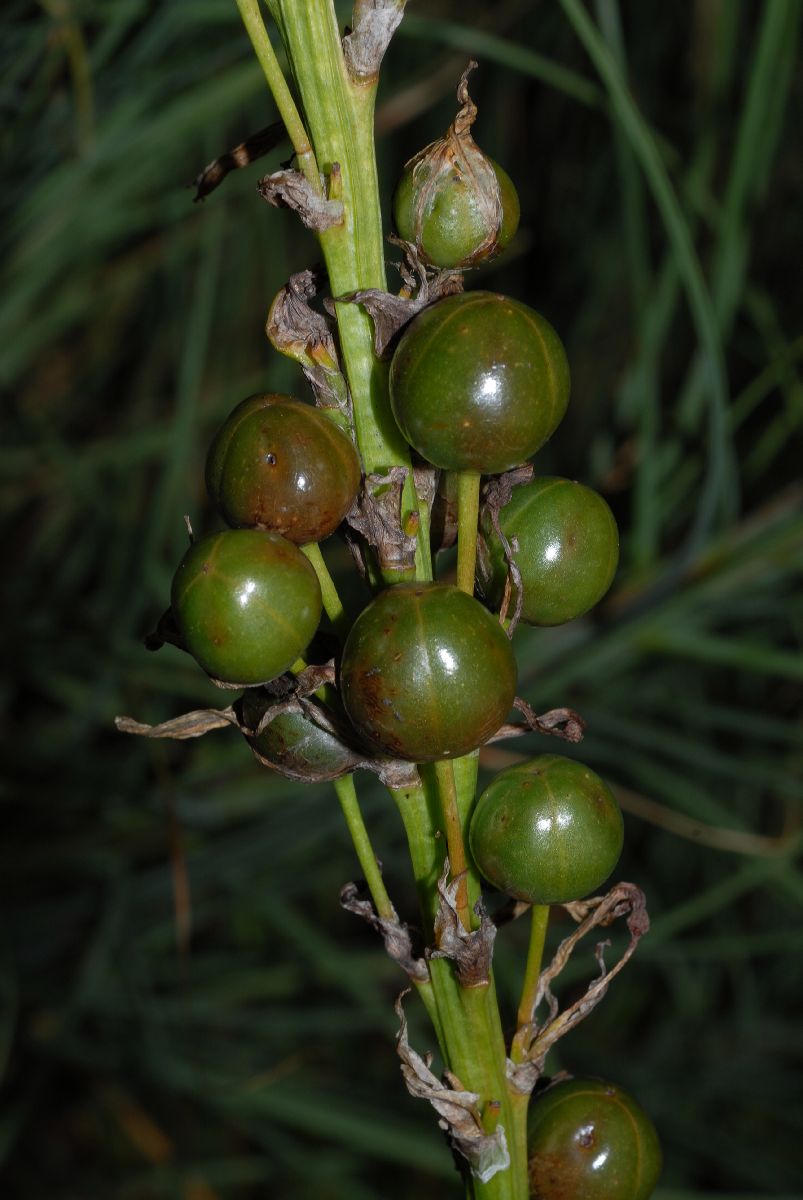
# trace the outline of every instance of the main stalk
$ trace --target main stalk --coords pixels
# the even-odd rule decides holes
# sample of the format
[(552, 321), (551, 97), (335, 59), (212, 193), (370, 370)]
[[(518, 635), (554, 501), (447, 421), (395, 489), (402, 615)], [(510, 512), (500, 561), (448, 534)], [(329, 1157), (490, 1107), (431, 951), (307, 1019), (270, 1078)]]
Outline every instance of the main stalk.
[[(344, 55), (332, 0), (269, 0), (269, 7), (283, 41), (300, 105), (296, 109), (284, 77), (277, 78), (276, 59), (254, 0), (237, 0), (254, 47), (295, 147), (300, 170), (317, 190), (342, 202), (343, 220), (318, 234), (333, 298), (364, 289), (386, 290), (385, 249), (379, 201), (373, 122), (377, 77), (351, 77)], [(470, 988), (460, 986), (451, 960), (435, 959), (429, 962), (443, 1062), (464, 1087), (480, 1095), (479, 1110), (488, 1133), (503, 1125), (511, 1164), (484, 1181), (466, 1171), (466, 1196), (475, 1200), (528, 1200), (525, 1135), (506, 1081), (506, 1049), (493, 982)], [(476, 755), (423, 774), (423, 786), (394, 793), (406, 829), (428, 944), (432, 944), (438, 899), (437, 881), (442, 871), (448, 834), (455, 855), (465, 860), (465, 833), (476, 786)], [(389, 406), (387, 368), (374, 354), (372, 321), (361, 306), (344, 301), (336, 303), (339, 341), (353, 405), (356, 434), (365, 474), (381, 474), (398, 465), (410, 470), (409, 450), (396, 425)], [(478, 877), (469, 859), (460, 892), (464, 925), (477, 922), (472, 908), (480, 892)], [(427, 514), (420, 513), (416, 579), (432, 579)], [(410, 472), (402, 497), (402, 522), (420, 509)], [(464, 535), (464, 562), (473, 557), (469, 548), (476, 529), (476, 507), (470, 503), (474, 527)], [(470, 499), (476, 489), (476, 480), (463, 481)]]

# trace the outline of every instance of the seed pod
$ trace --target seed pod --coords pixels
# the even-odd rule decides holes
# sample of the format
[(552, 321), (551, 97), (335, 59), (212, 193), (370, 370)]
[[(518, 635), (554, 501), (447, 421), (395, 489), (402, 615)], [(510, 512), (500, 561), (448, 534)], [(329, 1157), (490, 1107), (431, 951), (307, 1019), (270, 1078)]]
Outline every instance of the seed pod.
[(345, 642), (340, 669), (341, 698), (349, 718), (361, 737), (385, 754), (411, 762), (429, 762), (462, 756), (482, 744), (498, 730), (514, 701), (517, 678), (515, 658), (508, 639), (499, 622), (478, 602), (453, 586), (436, 583), (399, 584), (379, 594), (359, 616)]
[(268, 393), (251, 396), (237, 406), (222, 425), (211, 444), (206, 465), (207, 491), (225, 522), (236, 528), (255, 528), (276, 531), (297, 545), (324, 540), (337, 528), (354, 502), (361, 480), (360, 461), (352, 441), (321, 410), (284, 395)]
[(329, 710), (310, 698), (279, 701), (261, 689), (248, 689), (243, 696), (241, 708), (246, 739), (259, 760), (286, 777), (304, 782), (333, 781), (353, 772), (360, 763), (363, 756), (345, 741)]
[(553, 433), (566, 412), (571, 382), (565, 351), (554, 329), (546, 319), (528, 306), (495, 292), (473, 291), (443, 298), (420, 312), (407, 327), (394, 351), (389, 378), (391, 408), (404, 437), (423, 458), (440, 469), (497, 474), (518, 465), (535, 453)]
[(172, 582), (171, 607), (184, 646), (208, 674), (219, 681), (236, 685), (257, 685), (273, 679), (288, 669), (306, 648), (318, 627), (322, 604), (320, 587), (312, 566), (298, 548), (279, 534), (242, 528), (214, 534), (194, 543), (183, 557)]
[(394, 195), (393, 206), (395, 224), (401, 237), (414, 245), (422, 261), (444, 269), (471, 267), (494, 256), (507, 246), (518, 228), (520, 209), (516, 189), (505, 171), (478, 148), (470, 131), (478, 112), (468, 93), (467, 76), (476, 64), (472, 61), (461, 79), (457, 94), (462, 107), (444, 136), (426, 147), (406, 163)]
[[(559, 625), (585, 613), (601, 600), (610, 587), (618, 564), (619, 540), (615, 519), (604, 498), (591, 489), (571, 480), (550, 476), (536, 476), (529, 482), (514, 488), (511, 499), (499, 512), (499, 528), (509, 543), (515, 542), (517, 548), (513, 555), (518, 571), (522, 595), (521, 620), (538, 627)], [(508, 567), (503, 546), (492, 525), (490, 514), (486, 513), (482, 525), (488, 549), (488, 556), (482, 588), (491, 606), (498, 607), (503, 597)]]
[(660, 1143), (653, 1123), (631, 1096), (618, 1086), (597, 1079), (575, 1079), (554, 1085), (534, 1098), (528, 1122), (529, 1180), (531, 1200), (649, 1200), (661, 1174), (662, 1158)]
[(471, 852), (480, 871), (490, 883), (511, 896), (533, 904), (556, 904), (581, 899), (597, 887), (611, 874), (619, 858), (623, 842), (623, 821), (616, 799), (605, 783), (584, 764), (556, 755), (542, 755), (500, 772), (483, 792), (474, 809), (470, 827)]

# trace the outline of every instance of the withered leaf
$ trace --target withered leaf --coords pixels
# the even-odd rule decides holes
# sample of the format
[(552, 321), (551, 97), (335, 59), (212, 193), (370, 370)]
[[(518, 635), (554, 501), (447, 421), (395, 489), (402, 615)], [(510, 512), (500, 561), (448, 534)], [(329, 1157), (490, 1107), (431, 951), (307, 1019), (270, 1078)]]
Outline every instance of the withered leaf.
[(196, 710), (156, 725), (142, 723), (126, 716), (116, 716), (115, 727), (122, 732), (152, 738), (165, 738), (177, 740), (184, 740), (202, 736), (209, 732), (232, 725), (238, 726), (238, 719), (232, 707), (219, 710), (213, 709)]
[(413, 568), (415, 560), (416, 535), (405, 533), (401, 525), (402, 491), (409, 472), (405, 467), (395, 466), (386, 474), (371, 474), (365, 477), (364, 484), (352, 508), (346, 518), (346, 523), (364, 538), (368, 545), (374, 549), (381, 570), (404, 572)]
[(556, 708), (541, 714), (536, 713), (522, 697), (515, 697), (513, 705), (525, 718), (526, 724), (509, 723), (502, 725), (486, 744), (532, 732), (536, 732), (556, 737), (571, 743), (579, 743), (583, 739), (586, 723), (577, 712), (569, 708)]
[(425, 961), (414, 956), (408, 927), (400, 921), (394, 911), (393, 917), (380, 917), (376, 911), (370, 898), (355, 882), (349, 882), (342, 887), (340, 894), (340, 903), (343, 908), (364, 920), (383, 936), (386, 951), (391, 958), (399, 964), (412, 980), (425, 983), (429, 978), (429, 972)]
[(326, 318), (309, 304), (319, 289), (323, 276), (322, 271), (309, 269), (293, 275), (288, 282), (277, 294), (270, 308), (266, 328), (267, 337), (276, 350), (299, 363), (312, 389), (317, 405), (326, 408), (336, 408), (342, 411), (351, 427), (351, 403), (347, 383), (341, 371), (334, 336)]
[[(489, 521), (502, 547), (507, 567), (507, 574), (499, 619), (505, 621), (513, 600), (513, 610), (507, 630), (509, 637), (513, 635), (520, 619), (523, 602), (522, 576), (515, 558), (518, 546), (515, 540), (511, 543), (500, 527), (500, 510), (511, 500), (514, 487), (530, 481), (533, 477), (534, 469), (532, 463), (526, 463), (489, 480), (484, 487), (480, 526)], [(481, 534), (478, 538), (478, 571), (481, 590), (487, 589), (491, 583), (492, 575), (489, 551)]]
[(426, 509), (427, 512), (431, 512), (435, 498), (440, 471), (436, 468), (426, 463), (417, 461), (413, 463), (413, 482), (420, 507)]
[(377, 357), (382, 358), (398, 333), (424, 306), (413, 299), (396, 295), (377, 289), (363, 289), (337, 298), (339, 302), (361, 304), (370, 315), (374, 326), (374, 344)]
[(465, 930), (458, 913), (456, 899), (460, 884), (460, 876), (449, 881), (450, 864), (447, 856), (442, 874), (437, 884), (439, 903), (434, 923), (435, 948), (428, 952), (430, 958), (446, 958), (452, 960), (461, 986), (467, 988), (486, 986), (489, 982), (493, 949), (496, 933), (496, 925), (488, 918), (480, 897), (475, 907), (475, 913), (480, 920), (479, 928), (472, 931)]
[(342, 201), (329, 199), (315, 191), (309, 181), (301, 172), (291, 169), (283, 169), (264, 177), (258, 184), (258, 189), (262, 197), (274, 207), (287, 207), (293, 209), (299, 216), (305, 226), (316, 232), (322, 232), (342, 222), (344, 213)]
[[(531, 1090), (541, 1073), (549, 1049), (562, 1037), (589, 1015), (604, 997), (611, 981), (626, 965), (634, 953), (641, 938), (650, 929), (644, 894), (635, 884), (621, 881), (607, 895), (565, 907), (570, 913), (581, 918), (579, 927), (560, 944), (551, 962), (540, 974), (531, 1020), (520, 1026), (513, 1039), (513, 1060), (509, 1068), (509, 1077), (520, 1090)], [(551, 989), (551, 984), (564, 968), (579, 941), (595, 928), (609, 926), (620, 917), (625, 917), (631, 940), (616, 964), (608, 971), (602, 955), (608, 942), (598, 943), (595, 953), (600, 972), (580, 998), (562, 1011)], [(538, 1026), (536, 1015), (539, 1005), (545, 1001), (548, 1008), (548, 1018), (544, 1025)]]
[(424, 1059), (410, 1046), (402, 1001), (406, 992), (398, 997), (394, 1006), (401, 1025), (397, 1039), (397, 1049), (402, 1065), (402, 1073), (410, 1095), (428, 1101), (439, 1115), (439, 1125), (447, 1134), (452, 1145), (466, 1160), (473, 1176), (483, 1182), (490, 1180), (494, 1175), (510, 1166), (510, 1159), (504, 1128), (501, 1123), (490, 1136), (483, 1128), (479, 1111), (480, 1097), (477, 1093), (463, 1089), (455, 1076), (448, 1074), (446, 1085), (440, 1081), (430, 1069), (431, 1058)]
[[(247, 688), (246, 693), (264, 692), (266, 700), (260, 719), (254, 729), (243, 719), (243, 700), (228, 708), (196, 710), (157, 725), (149, 725), (124, 716), (116, 717), (115, 724), (120, 731), (147, 737), (180, 740), (202, 736), (211, 731), (233, 725), (245, 736), (255, 757), (261, 764), (294, 781), (311, 783), (336, 780), (361, 769), (372, 772), (388, 787), (394, 789), (420, 785), (420, 780), (415, 763), (374, 756), (360, 741), (355, 731), (322, 705), (308, 698), (321, 687), (335, 681), (334, 661), (310, 666), (296, 677), (287, 673), (259, 689)], [(270, 723), (284, 713), (300, 714), (327, 734), (329, 756), (311, 764), (301, 764), (293, 754), (269, 756), (253, 743)]]
[(317, 364), (322, 358), (336, 368), (338, 363), (338, 357), (333, 335), (327, 320), (308, 303), (318, 292), (324, 277), (321, 268), (306, 269), (291, 276), (287, 284), (279, 290), (271, 306), (266, 325), (266, 333), (273, 346), (281, 353), (305, 365)]
[(381, 63), (392, 37), (402, 18), (406, 0), (355, 0), (352, 17), (352, 30), (343, 38), (343, 52), (350, 75), (364, 82), (371, 80), (378, 73)]
[[(392, 235), (388, 240), (402, 249), (406, 262), (399, 267), (406, 284), (400, 295), (376, 289), (365, 289), (336, 297), (337, 302), (361, 304), (371, 316), (374, 327), (374, 344), (377, 357), (382, 358), (387, 356), (395, 339), (416, 314), (429, 305), (446, 296), (463, 292), (463, 275), (461, 271), (430, 268), (421, 262), (413, 245)], [(334, 302), (327, 302), (327, 308), (332, 311)]]

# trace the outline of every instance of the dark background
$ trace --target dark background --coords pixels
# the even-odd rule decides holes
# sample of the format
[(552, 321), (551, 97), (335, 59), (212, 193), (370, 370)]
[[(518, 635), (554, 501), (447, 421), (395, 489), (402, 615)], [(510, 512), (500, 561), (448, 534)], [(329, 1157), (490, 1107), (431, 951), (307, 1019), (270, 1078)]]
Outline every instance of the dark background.
[[(151, 656), (140, 644), (166, 603), (189, 512), (197, 530), (214, 526), (201, 486), (205, 444), (229, 407), (255, 389), (302, 389), (297, 370), (270, 350), (262, 329), (270, 298), (291, 273), (316, 260), (315, 245), (289, 214), (268, 209), (255, 193), (256, 180), (286, 157), (285, 148), (230, 178), (201, 206), (185, 186), (209, 160), (274, 119), (274, 110), (231, 1), (45, 0), (6, 4), (0, 88), (3, 159), (0, 366), (5, 397), (0, 473), (4, 520), (4, 760), (0, 1025), (2, 1195), (17, 1200), (252, 1200), (384, 1200), (456, 1196), (460, 1189), (430, 1112), (404, 1092), (393, 1047), (393, 1000), (403, 980), (370, 932), (338, 908), (338, 889), (356, 867), (331, 790), (295, 787), (259, 768), (233, 730), (192, 744), (144, 743), (114, 732), (117, 712), (153, 722), (222, 699), (189, 660), (171, 648)], [(519, 185), (522, 228), (509, 254), (468, 281), (508, 292), (544, 312), (564, 337), (573, 371), (573, 403), (538, 467), (581, 479), (605, 493), (622, 527), (622, 565), (609, 599), (590, 617), (558, 629), (517, 634), (523, 693), (537, 708), (572, 703), (590, 722), (581, 756), (614, 785), (626, 811), (626, 848), (617, 874), (646, 888), (654, 928), (599, 1010), (555, 1052), (550, 1066), (611, 1077), (632, 1091), (657, 1121), (667, 1158), (659, 1199), (800, 1196), (803, 1177), (801, 767), (803, 505), (801, 501), (803, 151), (799, 0), (592, 4), (414, 2), (388, 54), (378, 99), (379, 157), (386, 203), (399, 166), (452, 119), (454, 87), (469, 54), (479, 57), (477, 138)], [(415, 906), (399, 821), (381, 787), (360, 775), (359, 789), (396, 903), (412, 920)], [(521, 922), (500, 934), (496, 961), (507, 1021), (511, 1021), (527, 933)], [(596, 969), (586, 949), (564, 978), (564, 998)], [(522, 741), (486, 752), (487, 769), (508, 762)], [(415, 1046), (434, 1044), (411, 1004)], [(334, 570), (346, 567), (336, 539), (326, 547)], [(532, 736), (529, 753), (555, 748)]]

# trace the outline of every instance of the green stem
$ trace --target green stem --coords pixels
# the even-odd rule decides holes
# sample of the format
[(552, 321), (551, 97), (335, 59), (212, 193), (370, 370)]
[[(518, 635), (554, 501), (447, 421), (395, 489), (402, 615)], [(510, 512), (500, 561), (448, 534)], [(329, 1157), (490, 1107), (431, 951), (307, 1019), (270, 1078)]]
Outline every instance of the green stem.
[(468, 869), (460, 818), (457, 803), (457, 793), (453, 763), (448, 760), (434, 763), (435, 774), (437, 779), (441, 810), (448, 851), (451, 876), (458, 881), (456, 900), (457, 913), (465, 929), (471, 930), (471, 921), (468, 903), (467, 878)]
[[(549, 905), (533, 905), (531, 909), (531, 920), (530, 939), (524, 981), (517, 1016), (517, 1024), (519, 1028), (532, 1023), (540, 973), (550, 909)], [(519, 1061), (513, 1053), (514, 1061)]]
[[(360, 807), (353, 776), (349, 775), (333, 783), (357, 857), (377, 913), (379, 917), (394, 922), (398, 920), (397, 913), (385, 887), (378, 861), (373, 849)], [(433, 988), (431, 982), (414, 980), (414, 984), (436, 1029), (439, 1025), (439, 1016)]]
[(407, 838), (423, 921), (423, 934), (427, 943), (431, 943), (433, 935), (433, 924), (438, 902), (436, 885), (443, 867), (443, 847), (438, 828), (439, 823), (436, 798), (422, 786), (393, 789), (391, 793), (401, 816)]
[[(506, 1049), (493, 981), (486, 987), (461, 988), (450, 960), (430, 958), (430, 972), (439, 1018), (436, 1030), (445, 1062), (465, 1087), (480, 1094), (480, 1109), (489, 1114), (490, 1122), (503, 1125), (511, 1160), (510, 1168), (498, 1173), (485, 1183), (472, 1178), (467, 1195), (475, 1200), (527, 1200), (526, 1131), (506, 1083)], [(404, 824), (428, 942), (433, 937), (433, 923), (438, 905), (436, 884), (442, 870), (444, 853), (443, 840), (439, 835), (440, 815), (436, 788), (421, 787), (392, 791)], [(476, 775), (475, 757), (471, 756), (453, 763), (458, 784), (457, 808), (462, 822), (469, 807), (459, 785), (469, 783), (472, 797)], [(475, 873), (469, 867), (469, 879)]]
[(318, 193), (323, 192), (320, 175), (308, 135), (287, 84), (269, 38), (259, 7), (258, 0), (236, 0), (245, 27), (296, 154), (301, 170)]
[[(517, 1030), (512, 1040), (510, 1056), (513, 1063), (520, 1063), (525, 1061), (531, 1039), (538, 985), (541, 972), (544, 946), (550, 911), (549, 905), (533, 905), (531, 909), (531, 925), (525, 976), (517, 1013)], [(512, 1094), (511, 1103), (514, 1135), (518, 1144), (526, 1148), (527, 1136), (527, 1115), (530, 1098), (529, 1094), (517, 1093)]]
[[(344, 61), (333, 0), (270, 0), (270, 8), (284, 41), (303, 116), (303, 125), (283, 79), (278, 80), (276, 62), (254, 0), (237, 1), (292, 140), (308, 135), (314, 149), (315, 181), (321, 185), (318, 169), (335, 184), (343, 207), (343, 221), (318, 234), (334, 298), (367, 288), (386, 290), (384, 248), (376, 173), (373, 122), (376, 82), (351, 79)], [(461, 988), (450, 960), (430, 960), (430, 982), (417, 987), (429, 1010), (446, 1063), (466, 1087), (477, 1092), (488, 1123), (504, 1126), (512, 1164), (485, 1183), (471, 1178), (467, 1194), (475, 1200), (526, 1200), (526, 1152), (506, 1079), (506, 1047), (493, 983), (474, 989)], [(409, 471), (402, 496), (402, 527), (417, 532), (415, 575), (420, 580), (432, 579), (428, 512), (420, 510), (411, 473), (410, 452), (391, 414), (387, 366), (374, 357), (372, 320), (360, 305), (337, 301), (336, 308), (342, 358), (353, 403), (356, 434), (365, 474), (382, 474), (398, 464)], [(406, 828), (428, 945), (438, 904), (437, 883), (444, 863), (446, 832), (453, 870), (465, 869), (465, 913), (480, 894), (479, 878), (465, 852), (467, 827), (476, 785), (476, 754), (423, 772), (424, 785), (394, 792)], [(335, 785), (378, 912), (392, 911), (349, 778)], [(477, 479), (465, 490), (468, 505), (461, 523), (475, 544)], [(473, 565), (464, 546), (462, 576), (473, 592)], [(399, 572), (386, 571), (384, 583), (398, 582)], [(440, 812), (440, 798), (446, 798), (445, 815)]]
[(313, 567), (319, 582), (324, 609), (339, 637), (344, 641), (350, 629), (351, 623), (340, 598), (319, 546), (317, 543), (308, 543), (300, 548)]
[(357, 856), (362, 871), (377, 912), (378, 916), (392, 920), (396, 919), (396, 912), (386, 890), (377, 859), (374, 853), (364, 821), (357, 796), (353, 776), (349, 775), (334, 782), (334, 786)]
[[(344, 58), (332, 0), (274, 0), (288, 54), (293, 67), (317, 160), (325, 174), (337, 163), (340, 171), (339, 192), (344, 214), (342, 222), (319, 234), (333, 297), (345, 295), (361, 289), (386, 289), (383, 236), (376, 166), (373, 123), (376, 83), (351, 80)], [(366, 474), (383, 473), (396, 464), (409, 469), (402, 499), (402, 525), (410, 525), (412, 513), (418, 512), (416, 574), (419, 579), (431, 579), (428, 513), (420, 510), (412, 478), (409, 449), (395, 423), (388, 399), (388, 367), (374, 356), (372, 320), (360, 305), (336, 303), (339, 338), (353, 402), (357, 440)], [(388, 572), (386, 582), (398, 582), (398, 572)]]
[(457, 476), (458, 555), (457, 562), (457, 587), (470, 595), (474, 595), (479, 507), (480, 473), (462, 470)]

